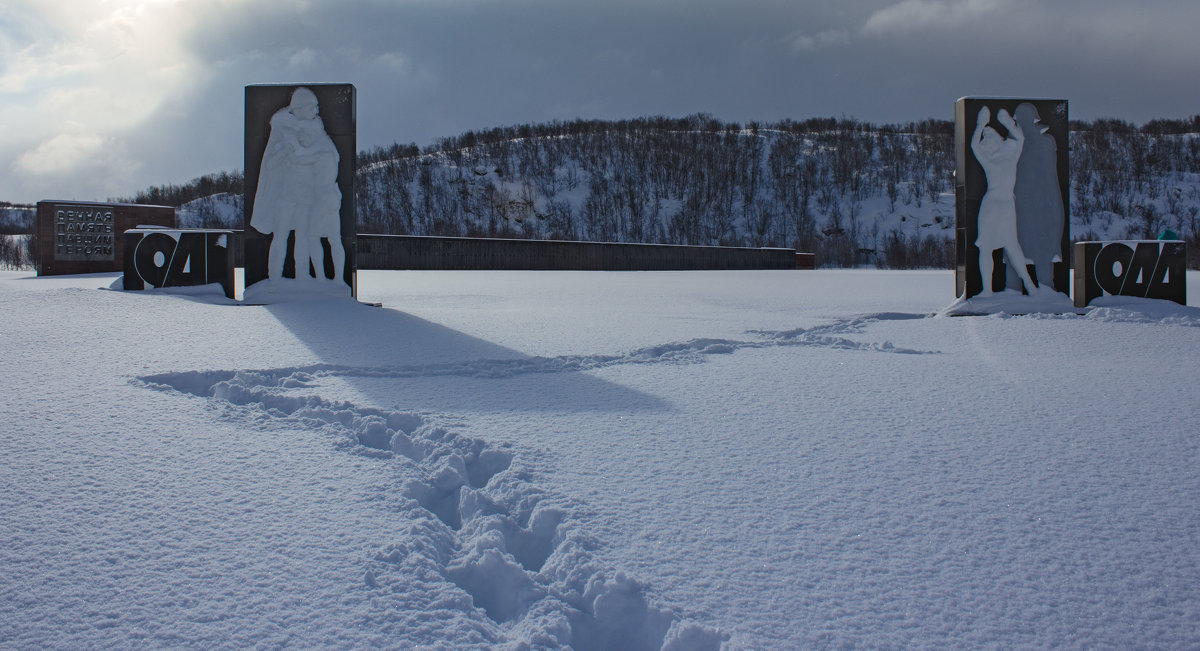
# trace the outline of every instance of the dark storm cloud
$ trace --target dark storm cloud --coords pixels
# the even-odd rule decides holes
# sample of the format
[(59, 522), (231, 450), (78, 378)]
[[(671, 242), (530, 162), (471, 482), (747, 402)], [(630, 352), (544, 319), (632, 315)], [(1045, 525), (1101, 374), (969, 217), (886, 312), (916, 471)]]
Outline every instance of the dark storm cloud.
[(1143, 2), (1131, 10), (1123, 4), (979, 0), (854, 3), (854, 8), (819, 8), (796, 2), (569, 2), (537, 0), (520, 2), (311, 3), (301, 10), (285, 5), (249, 5), (234, 29), (192, 35), (200, 57), (227, 65), (229, 83), (301, 78), (348, 79), (360, 84), (360, 105), (367, 138), (424, 141), (470, 128), (559, 118), (683, 114), (702, 111), (737, 120), (844, 114), (876, 122), (948, 116), (953, 99), (968, 93), (1045, 95), (1072, 98), (1077, 116), (1112, 115), (1134, 120), (1189, 114), (1198, 96), (1184, 77), (1198, 53), (1185, 26), (1199, 24), (1195, 10)]
[[(469, 129), (561, 119), (709, 113), (726, 120), (742, 121), (843, 115), (878, 123), (951, 117), (954, 99), (970, 94), (1066, 97), (1075, 118), (1116, 117), (1136, 122), (1200, 113), (1194, 63), (1200, 56), (1193, 26), (1200, 24), (1200, 8), (1159, 0), (1136, 3), (1029, 0), (874, 0), (850, 3), (771, 1), (574, 2), (559, 0), (420, 0), (376, 2), (231, 0), (178, 3), (162, 28), (170, 30), (188, 77), (163, 93), (147, 116), (124, 126), (98, 127), (69, 142), (111, 143), (140, 168), (125, 193), (153, 183), (178, 182), (208, 172), (241, 167), (243, 86), (253, 83), (317, 81), (352, 82), (358, 87), (359, 142), (362, 147), (412, 141), (422, 144)], [(20, 148), (5, 141), (3, 153), (15, 158), (41, 141), (41, 171), (52, 169), (54, 128), (38, 129), (38, 115), (21, 114), (33, 129), (10, 123), (27, 136)], [(25, 73), (6, 71), (0, 86), (32, 77), (40, 61), (31, 61)], [(88, 119), (83, 112), (70, 117), (76, 126)]]
[(453, 135), (464, 129), (538, 120), (711, 112), (735, 119), (784, 117), (812, 111), (820, 105), (796, 100), (807, 95), (804, 60), (792, 54), (791, 36), (806, 23), (825, 26), (841, 19), (844, 31), (866, 15), (838, 16), (846, 12), (803, 10), (788, 2), (736, 6), (725, 2), (584, 3), (538, 2), (464, 2), (355, 5), (351, 10), (332, 5), (315, 5), (303, 10), (250, 6), (235, 28), (192, 35), (197, 55), (229, 69), (229, 84), (275, 79), (349, 79), (360, 86), (360, 116), (369, 140), (378, 120), (378, 137), (425, 142), (438, 135)]

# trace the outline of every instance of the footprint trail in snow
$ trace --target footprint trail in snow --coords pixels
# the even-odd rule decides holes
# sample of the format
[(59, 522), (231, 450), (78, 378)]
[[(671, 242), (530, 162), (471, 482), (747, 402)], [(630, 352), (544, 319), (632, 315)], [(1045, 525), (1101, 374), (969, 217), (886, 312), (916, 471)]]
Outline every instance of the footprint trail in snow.
[(699, 363), (708, 355), (730, 353), (747, 348), (806, 346), (906, 354), (929, 352), (897, 348), (889, 343), (865, 343), (847, 339), (875, 321), (914, 318), (908, 315), (884, 314), (840, 321), (830, 325), (787, 331), (754, 331), (750, 340), (700, 339), (643, 348), (618, 355), (584, 355), (472, 361), (429, 365), (362, 367), (323, 365), (267, 370), (207, 371), (158, 374), (136, 379), (146, 387), (205, 398), (227, 418), (257, 424), (265, 419), (283, 426), (325, 430), (346, 448), (407, 466), (411, 477), (400, 493), (402, 508), (412, 521), (408, 535), (377, 552), (363, 578), (368, 590), (411, 590), (411, 585), (400, 585), (415, 576), (460, 589), (469, 599), (442, 598), (478, 620), (476, 628), (489, 645), (542, 648), (605, 649), (718, 649), (729, 634), (682, 618), (670, 610), (647, 602), (645, 586), (629, 576), (597, 566), (590, 552), (598, 544), (571, 519), (569, 501), (541, 490), (508, 450), (454, 432), (418, 412), (358, 406), (312, 393), (323, 377), (401, 378), (437, 376), (508, 377), (531, 373), (579, 372), (623, 364)]

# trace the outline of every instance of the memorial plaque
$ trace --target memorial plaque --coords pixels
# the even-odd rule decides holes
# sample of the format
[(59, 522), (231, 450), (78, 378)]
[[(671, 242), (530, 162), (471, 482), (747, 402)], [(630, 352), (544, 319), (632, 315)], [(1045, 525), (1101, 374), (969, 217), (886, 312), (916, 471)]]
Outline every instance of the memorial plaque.
[(1077, 307), (1087, 306), (1092, 300), (1105, 295), (1140, 297), (1173, 301), (1186, 306), (1186, 246), (1184, 242), (1172, 240), (1152, 240), (1148, 241), (1123, 241), (1077, 242), (1073, 250), (1075, 272), (1074, 303)]
[(269, 280), (266, 293), (287, 286), (287, 293), (310, 290), (315, 293), (328, 293), (340, 283), (345, 284), (345, 295), (355, 295), (356, 239), (354, 179), (356, 163), (356, 90), (352, 84), (304, 84), (296, 85), (252, 85), (245, 88), (245, 224), (244, 247), (245, 285), (249, 296), (262, 294), (250, 289), (258, 283)]
[(112, 208), (107, 206), (61, 206), (56, 209), (54, 215), (54, 257), (55, 261), (101, 262), (114, 260), (114, 235), (115, 217)]
[(51, 275), (97, 273), (122, 270), (124, 257), (123, 231), (142, 225), (175, 226), (175, 208), (166, 206), (58, 201), (42, 201), (37, 204), (37, 232), (38, 238), (37, 265), (39, 275)]
[(955, 102), (956, 143), (956, 295), (965, 299), (981, 293), (1015, 289), (1028, 294), (1049, 290), (1068, 295), (1070, 242), (1069, 225), (1068, 130), (1067, 102), (1063, 100), (968, 97)]

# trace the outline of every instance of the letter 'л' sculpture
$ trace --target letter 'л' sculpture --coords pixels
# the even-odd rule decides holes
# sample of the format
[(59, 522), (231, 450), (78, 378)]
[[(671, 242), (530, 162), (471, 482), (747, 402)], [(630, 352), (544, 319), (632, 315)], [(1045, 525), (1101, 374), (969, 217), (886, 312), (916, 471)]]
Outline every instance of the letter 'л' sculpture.
[(1070, 240), (1068, 216), (1067, 104), (1065, 100), (1049, 100), (967, 97), (956, 102), (956, 295), (965, 300), (979, 294), (1013, 290), (1029, 295), (1053, 292), (1068, 296)]
[(355, 296), (355, 236), (353, 180), (356, 150), (354, 86), (347, 84), (246, 86), (246, 213), (249, 217), (244, 240), (246, 302), (269, 303), (313, 297)]

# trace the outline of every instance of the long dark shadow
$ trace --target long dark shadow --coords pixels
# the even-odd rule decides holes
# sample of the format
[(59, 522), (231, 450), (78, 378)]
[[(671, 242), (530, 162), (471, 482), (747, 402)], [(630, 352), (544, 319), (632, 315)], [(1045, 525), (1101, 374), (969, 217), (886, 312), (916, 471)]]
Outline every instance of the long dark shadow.
[(579, 372), (587, 367), (559, 359), (530, 356), (394, 309), (339, 301), (282, 303), (265, 308), (327, 366), (330, 374), (337, 375), (382, 407), (445, 412), (478, 411), (600, 411), (661, 410), (669, 408), (662, 399)]

